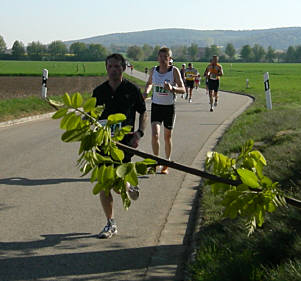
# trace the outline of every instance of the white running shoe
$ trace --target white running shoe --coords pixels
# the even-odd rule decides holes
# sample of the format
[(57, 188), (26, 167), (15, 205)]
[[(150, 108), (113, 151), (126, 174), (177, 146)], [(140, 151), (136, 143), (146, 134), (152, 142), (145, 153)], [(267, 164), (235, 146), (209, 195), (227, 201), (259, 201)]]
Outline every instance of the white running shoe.
[(104, 228), (98, 235), (97, 237), (100, 239), (108, 239), (112, 237), (112, 236), (117, 234), (117, 226), (113, 219), (109, 219), (106, 226)]

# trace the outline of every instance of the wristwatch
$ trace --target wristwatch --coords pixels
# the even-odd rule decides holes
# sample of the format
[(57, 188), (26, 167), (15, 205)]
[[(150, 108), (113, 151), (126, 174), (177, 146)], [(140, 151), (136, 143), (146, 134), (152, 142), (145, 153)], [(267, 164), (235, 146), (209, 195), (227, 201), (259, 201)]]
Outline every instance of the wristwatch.
[(139, 132), (141, 138), (142, 137), (144, 136), (144, 132), (140, 129), (138, 129), (137, 132)]

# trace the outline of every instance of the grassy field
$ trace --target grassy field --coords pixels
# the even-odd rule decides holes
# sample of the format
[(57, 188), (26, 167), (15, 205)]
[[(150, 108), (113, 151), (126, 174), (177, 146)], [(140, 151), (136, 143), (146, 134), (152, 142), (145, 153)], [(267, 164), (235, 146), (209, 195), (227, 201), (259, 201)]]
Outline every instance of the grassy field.
[(105, 75), (106, 71), (104, 62), (67, 62), (45, 61), (6, 61), (2, 60), (0, 63), (0, 75), (5, 76), (5, 75), (14, 76), (42, 76), (42, 69), (48, 69), (49, 72), (49, 76), (100, 76)]
[[(269, 163), (264, 172), (275, 181), (279, 181), (285, 193), (301, 199), (301, 152), (301, 64), (236, 64), (223, 64), (225, 75), (221, 81), (221, 89), (251, 94), (257, 98), (254, 104), (232, 124), (217, 145), (216, 150), (228, 155), (239, 152), (240, 146), (247, 140), (251, 138), (255, 140), (257, 149), (261, 151)], [(249, 238), (243, 220), (225, 220), (221, 215), (221, 209), (218, 204), (219, 199), (212, 196), (209, 188), (204, 187), (201, 202), (202, 227), (198, 235), (198, 249), (195, 260), (189, 266), (190, 280), (217, 281), (241, 281), (266, 281), (270, 280), (285, 281), (301, 280), (301, 211), (292, 207), (279, 210), (267, 218), (266, 223)], [(273, 104), (273, 110), (269, 111), (265, 109), (265, 98), (263, 82), (263, 75), (267, 70), (270, 74), (270, 81)], [(145, 67), (151, 68), (156, 62), (134, 62), (135, 69), (143, 71)], [(206, 63), (193, 63), (201, 74), (205, 68)], [(246, 81), (248, 77), (250, 87), (246, 90)], [(6, 112), (7, 106), (0, 108), (0, 112)]]

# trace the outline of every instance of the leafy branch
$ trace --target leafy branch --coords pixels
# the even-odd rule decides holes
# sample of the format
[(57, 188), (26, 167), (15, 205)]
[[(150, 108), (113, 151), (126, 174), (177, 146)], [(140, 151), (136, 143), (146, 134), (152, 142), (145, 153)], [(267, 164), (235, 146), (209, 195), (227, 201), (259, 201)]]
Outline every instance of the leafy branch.
[[(243, 215), (247, 220), (248, 235), (252, 234), (257, 226), (262, 226), (266, 213), (272, 213), (279, 207), (284, 207), (287, 203), (300, 208), (301, 201), (285, 196), (279, 187), (279, 183), (273, 181), (263, 174), (263, 169), (267, 164), (263, 155), (258, 151), (253, 149), (253, 140), (248, 141), (243, 147), (237, 158), (231, 158), (216, 152), (208, 152), (206, 160), (206, 171), (199, 170), (146, 153), (120, 143), (124, 136), (131, 132), (131, 126), (117, 127), (115, 125), (125, 121), (126, 117), (122, 114), (114, 114), (109, 116), (106, 124), (102, 124), (98, 121), (104, 107), (96, 107), (96, 98), (91, 98), (84, 102), (82, 96), (77, 92), (70, 97), (67, 93), (63, 97), (63, 103), (59, 103), (49, 99), (47, 100), (50, 105), (56, 108), (57, 112), (53, 115), (54, 119), (62, 119), (59, 126), (65, 130), (61, 138), (63, 142), (80, 142), (78, 165), (83, 176), (91, 173), (90, 181), (95, 184), (93, 188), (93, 194), (97, 194), (102, 191), (108, 194), (112, 188), (120, 195), (124, 206), (127, 210), (131, 203), (126, 190), (127, 183), (138, 186), (138, 176), (150, 173), (150, 167), (156, 165), (165, 165), (206, 179), (205, 184), (211, 186), (212, 193), (221, 197), (220, 203), (224, 208), (223, 215), (232, 219)], [(143, 161), (123, 163), (125, 150), (145, 159)]]

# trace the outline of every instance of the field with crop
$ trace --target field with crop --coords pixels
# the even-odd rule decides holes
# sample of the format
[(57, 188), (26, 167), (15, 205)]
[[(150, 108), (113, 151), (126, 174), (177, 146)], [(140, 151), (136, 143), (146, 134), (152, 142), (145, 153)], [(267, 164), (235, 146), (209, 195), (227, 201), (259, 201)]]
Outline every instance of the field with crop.
[(106, 74), (105, 66), (105, 62), (68, 62), (46, 61), (5, 61), (1, 60), (0, 63), (0, 76), (42, 76), (42, 69), (48, 69), (49, 73), (49, 76), (102, 76)]

